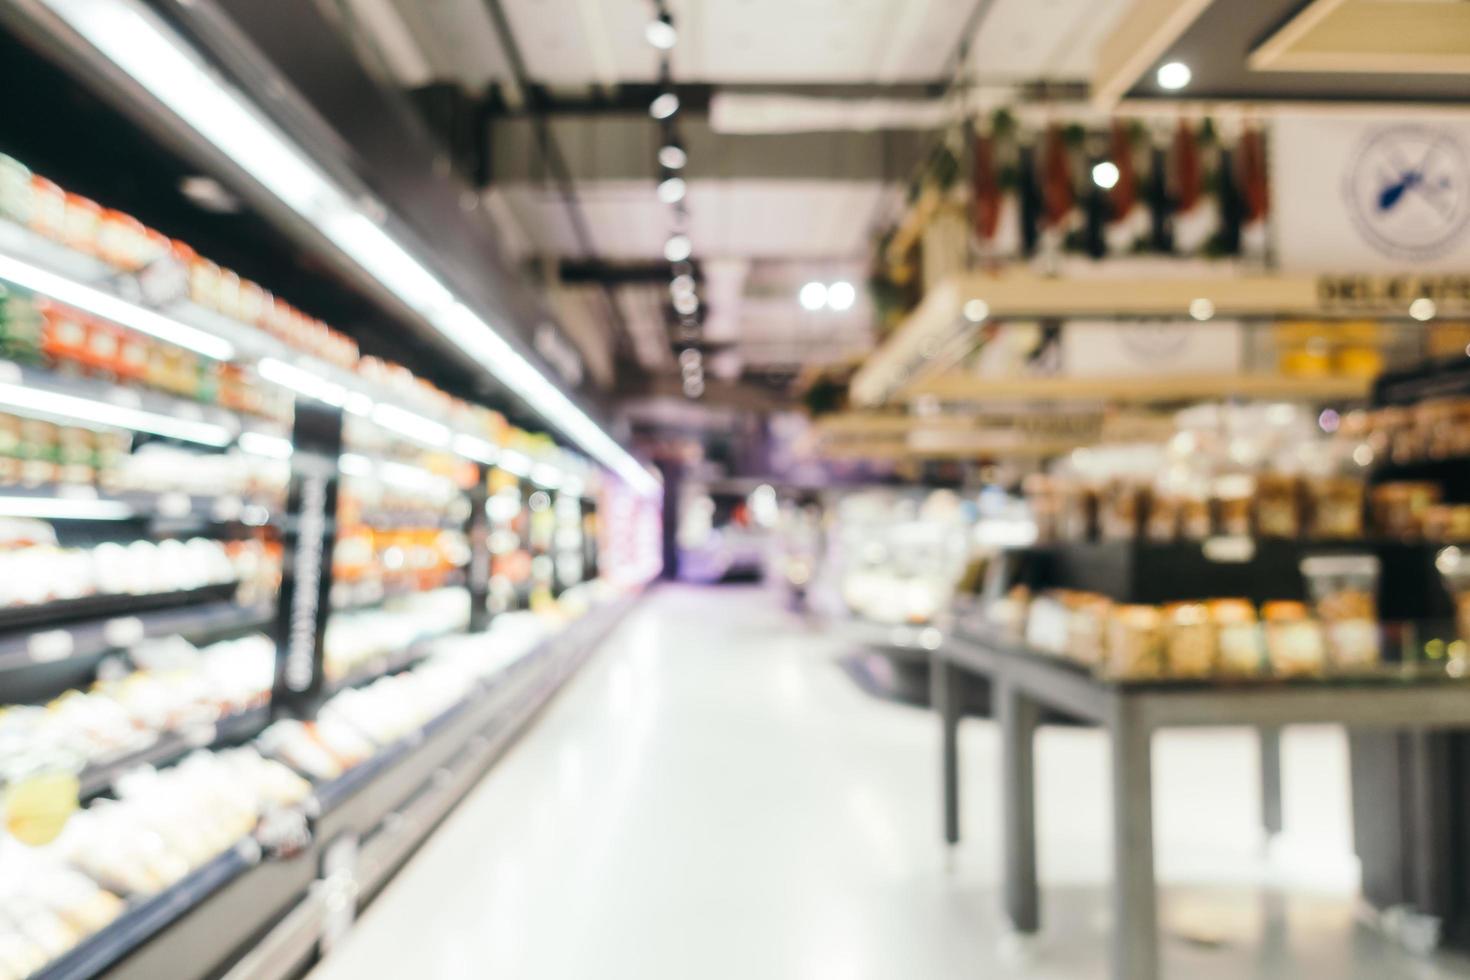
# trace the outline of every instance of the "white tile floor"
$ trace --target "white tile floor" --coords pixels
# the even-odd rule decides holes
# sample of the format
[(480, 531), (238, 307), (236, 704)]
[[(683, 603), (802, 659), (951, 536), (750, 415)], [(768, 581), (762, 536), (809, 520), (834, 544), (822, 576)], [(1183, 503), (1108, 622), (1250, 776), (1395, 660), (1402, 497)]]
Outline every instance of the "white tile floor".
[[(1007, 935), (997, 906), (996, 736), (989, 722), (963, 726), (966, 842), (949, 853), (939, 841), (936, 721), (922, 710), (873, 701), (833, 664), (842, 644), (791, 616), (762, 590), (665, 587), (647, 597), (527, 734), (371, 906), (343, 945), (315, 971), (314, 980), (509, 978), (513, 980), (895, 980), (899, 978), (1104, 978), (1107, 959), (1105, 752), (1096, 732), (1047, 729), (1040, 738), (1038, 783), (1044, 931), (1026, 942)], [(1415, 960), (1354, 923), (1343, 739), (1338, 731), (1288, 730), (1285, 762), (1287, 831), (1266, 860), (1259, 831), (1254, 736), (1225, 730), (1161, 736), (1156, 753), (1158, 867), (1164, 881), (1165, 971), (1179, 978), (1470, 978), (1470, 966), (1457, 959)]]

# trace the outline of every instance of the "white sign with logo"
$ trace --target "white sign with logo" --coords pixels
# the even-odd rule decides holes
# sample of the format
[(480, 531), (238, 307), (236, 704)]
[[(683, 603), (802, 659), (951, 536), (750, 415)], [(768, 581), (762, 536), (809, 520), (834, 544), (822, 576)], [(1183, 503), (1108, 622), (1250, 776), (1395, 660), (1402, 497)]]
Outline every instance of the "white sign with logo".
[(1470, 266), (1470, 114), (1412, 117), (1285, 117), (1274, 121), (1271, 149), (1272, 200), (1278, 257), (1287, 271), (1462, 270)]
[(1073, 320), (1067, 322), (1062, 335), (1061, 352), (1062, 374), (1069, 377), (1143, 377), (1166, 373), (1177, 375), (1225, 375), (1239, 373), (1243, 362), (1243, 338), (1239, 324), (1231, 321), (1129, 322)]

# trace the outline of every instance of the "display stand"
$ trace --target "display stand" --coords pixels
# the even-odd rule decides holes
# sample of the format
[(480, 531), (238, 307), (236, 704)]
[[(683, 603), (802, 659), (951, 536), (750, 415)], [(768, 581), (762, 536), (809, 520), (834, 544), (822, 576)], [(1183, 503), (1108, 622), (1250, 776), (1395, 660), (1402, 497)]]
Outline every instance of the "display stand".
[(933, 655), (934, 700), (942, 719), (943, 808), (946, 840), (959, 840), (958, 692), (963, 677), (988, 678), (995, 694), (1002, 732), (1004, 895), (1007, 912), (1018, 931), (1035, 933), (1041, 925), (1036, 863), (1034, 740), (1041, 708), (1058, 710), (1100, 726), (1108, 737), (1112, 762), (1113, 976), (1116, 980), (1154, 980), (1159, 976), (1157, 902), (1153, 860), (1151, 739), (1154, 732), (1171, 727), (1242, 726), (1272, 733), (1289, 724), (1339, 724), (1355, 729), (1412, 731), (1470, 728), (1470, 681), (1439, 674), (1386, 674), (1325, 680), (1233, 682), (1120, 682), (1101, 679), (1074, 662), (1027, 649), (992, 632), (972, 628), (947, 640)]

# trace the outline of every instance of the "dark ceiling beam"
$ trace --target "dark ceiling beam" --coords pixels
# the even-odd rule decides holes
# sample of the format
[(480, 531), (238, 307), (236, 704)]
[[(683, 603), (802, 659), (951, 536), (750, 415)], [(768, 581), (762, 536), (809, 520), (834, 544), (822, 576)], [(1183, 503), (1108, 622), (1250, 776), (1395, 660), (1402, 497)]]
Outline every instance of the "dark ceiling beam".
[[(674, 83), (670, 86), (680, 97), (681, 113), (707, 113), (715, 94), (770, 95), (857, 100), (880, 99), (931, 99), (943, 95), (948, 81), (938, 79), (932, 82), (906, 83), (892, 85), (864, 84), (763, 83), (745, 84)], [(598, 89), (572, 93), (537, 83), (527, 83), (528, 102), (548, 115), (636, 115), (646, 117), (649, 103), (666, 88), (655, 82), (622, 83), (614, 90)], [(486, 109), (494, 115), (514, 115), (518, 111), (493, 89), (486, 94)]]
[[(667, 284), (670, 278), (670, 266), (668, 262), (614, 263), (592, 260), (562, 260), (558, 266), (558, 279), (565, 285), (587, 284), (620, 285), (636, 285)], [(702, 275), (696, 260), (694, 272), (695, 280), (702, 280)]]
[[(730, 408), (759, 413), (766, 413), (789, 410), (795, 406), (794, 400), (782, 392), (760, 384), (745, 380), (728, 381), (706, 376), (706, 389), (698, 404), (722, 408)], [(664, 398), (685, 400), (682, 379), (677, 376), (649, 375), (626, 387), (619, 387), (618, 401), (625, 406), (631, 402)]]
[[(900, 181), (932, 151), (932, 133), (921, 130), (875, 132), (845, 131), (768, 134), (715, 133), (705, 115), (680, 113), (680, 138), (690, 157), (684, 175), (691, 179), (765, 179), (831, 181)], [(651, 184), (657, 179), (656, 152), (659, 130), (645, 112), (642, 116), (592, 115), (558, 115), (541, 121), (563, 153), (570, 179), (579, 183), (600, 180), (647, 180)], [(535, 183), (541, 179), (534, 152), (539, 138), (536, 122), (525, 117), (499, 117), (490, 124), (491, 183)]]

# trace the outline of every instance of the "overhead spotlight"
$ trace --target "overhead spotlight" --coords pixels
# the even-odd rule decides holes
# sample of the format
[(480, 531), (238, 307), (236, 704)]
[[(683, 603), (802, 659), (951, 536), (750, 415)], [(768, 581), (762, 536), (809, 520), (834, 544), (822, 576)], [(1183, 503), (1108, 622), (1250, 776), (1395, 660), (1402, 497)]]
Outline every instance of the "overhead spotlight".
[(1434, 301), (1427, 297), (1421, 297), (1414, 300), (1409, 307), (1409, 313), (1411, 317), (1418, 321), (1424, 322), (1433, 319), (1437, 313), (1437, 307)]
[(1189, 312), (1191, 317), (1199, 321), (1208, 321), (1215, 315), (1215, 306), (1212, 301), (1207, 298), (1196, 298), (1189, 304)]
[(829, 308), (835, 311), (845, 311), (851, 309), (856, 299), (856, 291), (852, 283), (845, 281), (837, 281), (827, 286), (826, 302)]
[(696, 399), (702, 396), (705, 390), (705, 384), (702, 378), (686, 379), (683, 388), (685, 395), (692, 399)]
[(670, 290), (671, 296), (676, 296), (683, 294), (691, 294), (695, 291), (696, 285), (695, 281), (692, 275), (688, 273), (682, 273), (675, 276), (670, 284)]
[(671, 91), (665, 91), (656, 97), (650, 105), (649, 112), (654, 119), (661, 120), (668, 119), (677, 113), (680, 107), (680, 100), (678, 95)]
[(983, 322), (989, 315), (989, 308), (987, 303), (980, 299), (972, 299), (965, 303), (962, 310), (964, 318), (969, 322), (977, 324)]
[(1120, 171), (1116, 164), (1110, 161), (1101, 161), (1093, 166), (1091, 173), (1094, 184), (1103, 189), (1111, 189), (1116, 186), (1120, 176)]
[(692, 292), (676, 294), (673, 299), (673, 306), (678, 314), (688, 316), (695, 314), (701, 305), (696, 294)]
[(680, 170), (687, 164), (687, 152), (676, 143), (671, 142), (661, 147), (658, 153), (658, 161), (662, 167), (671, 170)]
[(799, 301), (803, 308), (809, 311), (816, 311), (826, 305), (828, 292), (826, 284), (816, 281), (812, 281), (805, 284), (799, 292)]
[(665, 179), (659, 183), (657, 190), (659, 199), (665, 204), (675, 204), (684, 199), (687, 191), (686, 181), (682, 178), (676, 176)]
[(666, 51), (671, 49), (677, 44), (677, 33), (670, 15), (665, 11), (655, 19), (649, 22), (645, 30), (645, 37), (649, 44), (658, 49)]
[(687, 369), (693, 366), (699, 366), (702, 361), (702, 356), (699, 350), (695, 348), (685, 348), (679, 352), (679, 361), (682, 367)]
[(671, 262), (679, 262), (687, 260), (692, 254), (692, 242), (688, 235), (681, 233), (676, 233), (666, 241), (664, 252), (665, 258)]
[(697, 378), (703, 380), (703, 369), (702, 360), (698, 356), (698, 352), (695, 350), (696, 357), (688, 361), (681, 360), (681, 370), (683, 375), (686, 380)]
[(1176, 61), (1164, 64), (1158, 70), (1156, 76), (1159, 86), (1164, 89), (1173, 91), (1182, 89), (1188, 85), (1192, 79), (1192, 72), (1188, 65)]

